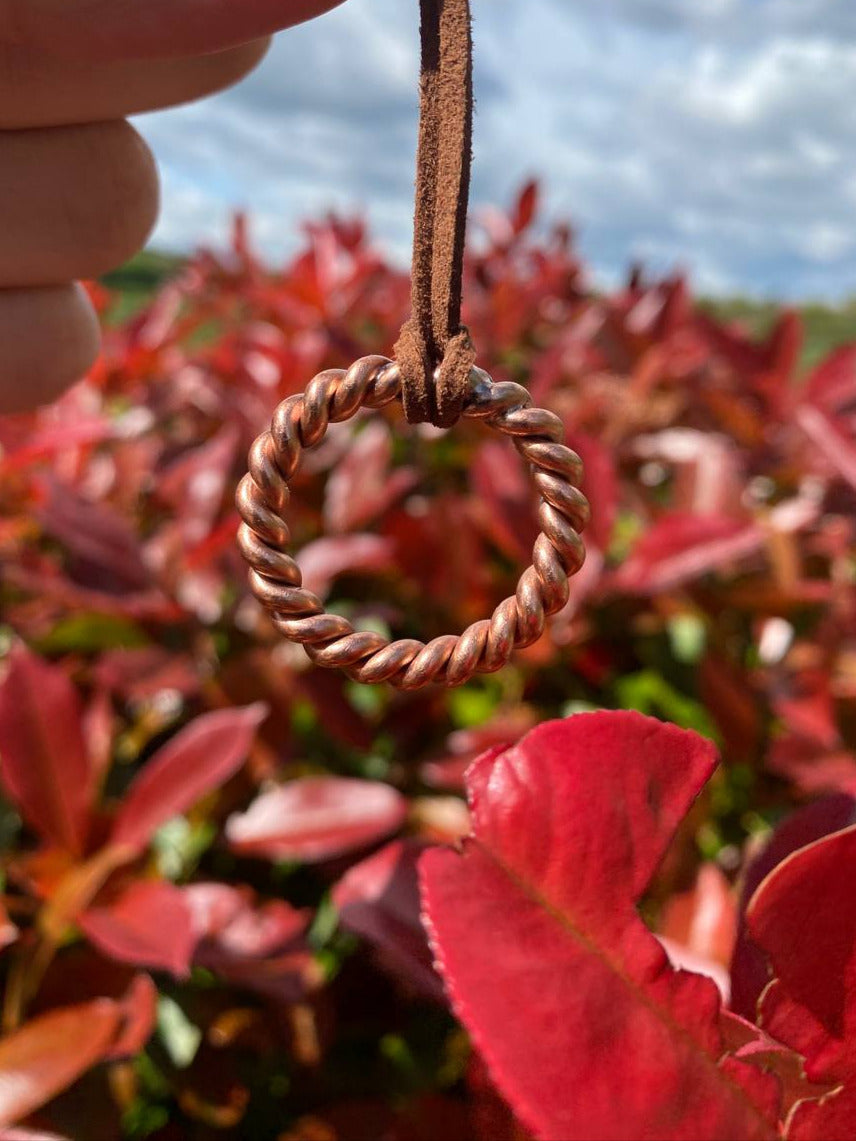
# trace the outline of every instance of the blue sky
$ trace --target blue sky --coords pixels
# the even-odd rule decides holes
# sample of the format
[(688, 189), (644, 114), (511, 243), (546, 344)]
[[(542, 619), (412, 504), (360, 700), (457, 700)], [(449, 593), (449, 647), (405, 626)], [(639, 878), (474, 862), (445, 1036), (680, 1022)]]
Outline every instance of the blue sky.
[[(699, 291), (779, 297), (839, 299), (856, 294), (856, 4), (851, 0), (472, 0), (476, 27), (478, 101), (474, 206), (506, 201), (524, 178), (535, 173), (544, 180), (549, 214), (571, 219), (597, 280), (609, 284), (639, 257), (656, 269), (687, 268)], [(165, 210), (154, 243), (176, 247), (224, 240), (230, 211), (238, 205), (252, 211), (259, 245), (274, 258), (294, 247), (300, 220), (334, 206), (367, 211), (379, 240), (403, 261), (410, 241), (416, 120), (417, 0), (348, 0), (341, 9), (280, 37), (261, 70), (238, 89), (205, 103), (138, 121), (163, 165)]]

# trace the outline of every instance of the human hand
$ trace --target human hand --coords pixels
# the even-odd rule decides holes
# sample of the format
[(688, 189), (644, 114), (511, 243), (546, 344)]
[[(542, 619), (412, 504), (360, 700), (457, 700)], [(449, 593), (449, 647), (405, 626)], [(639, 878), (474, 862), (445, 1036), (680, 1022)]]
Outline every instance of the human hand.
[(49, 401), (88, 370), (99, 350), (98, 324), (85, 293), (75, 281), (97, 277), (123, 263), (144, 245), (156, 220), (160, 196), (153, 155), (124, 117), (201, 98), (242, 79), (264, 56), (272, 33), (334, 8), (342, 0), (0, 0), (0, 413), (22, 411)]

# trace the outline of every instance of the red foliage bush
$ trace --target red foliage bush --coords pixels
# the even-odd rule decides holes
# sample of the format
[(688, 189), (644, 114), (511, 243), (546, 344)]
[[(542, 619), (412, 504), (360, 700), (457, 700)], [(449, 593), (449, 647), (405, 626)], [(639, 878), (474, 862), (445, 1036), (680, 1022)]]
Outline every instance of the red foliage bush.
[[(4, 1037), (0, 1038), (0, 1137), (346, 1139), (383, 1138), (856, 1137), (856, 755), (856, 594), (853, 587), (856, 490), (856, 347), (839, 350), (803, 377), (800, 318), (788, 312), (762, 343), (696, 309), (682, 278), (650, 283), (639, 273), (611, 296), (591, 291), (566, 226), (540, 232), (534, 185), (507, 214), (488, 213), (467, 265), (468, 326), (493, 377), (519, 381), (561, 416), (585, 464), (593, 513), (588, 560), (550, 634), (504, 672), (455, 691), (402, 695), (310, 670), (302, 652), (281, 643), (245, 586), (232, 501), (247, 449), (278, 403), (322, 369), (391, 347), (407, 311), (407, 281), (374, 250), (362, 225), (333, 218), (307, 227), (302, 251), (279, 273), (255, 259), (240, 221), (229, 255), (199, 254), (134, 316), (117, 322), (104, 291), (106, 353), (94, 374), (50, 410), (0, 421), (0, 539), (5, 670), (0, 688), (0, 768), (5, 884), (0, 930)], [(406, 427), (394, 410), (334, 428), (301, 471), (290, 520), (310, 587), (357, 623), (422, 638), (467, 625), (511, 591), (537, 528), (531, 487), (514, 454), (470, 424), (447, 434)], [(419, 870), (432, 951), (420, 923)]]

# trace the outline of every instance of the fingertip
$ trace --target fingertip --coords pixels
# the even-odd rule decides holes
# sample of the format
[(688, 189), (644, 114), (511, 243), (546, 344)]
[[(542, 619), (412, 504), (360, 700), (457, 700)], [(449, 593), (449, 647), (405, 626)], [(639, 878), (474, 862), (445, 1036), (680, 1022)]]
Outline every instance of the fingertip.
[(120, 0), (22, 0), (15, 44), (50, 56), (72, 58), (76, 60), (159, 59), (190, 56), (219, 51), (265, 37), (324, 14), (339, 6), (344, 0), (206, 0), (202, 3), (197, 0)]
[(156, 224), (161, 198), (156, 162), (144, 140), (127, 122), (119, 121), (0, 133), (0, 215), (5, 223), (0, 234), (0, 284), (13, 288), (50, 285), (76, 279), (94, 279), (124, 263), (144, 246)]
[(0, 290), (0, 414), (27, 412), (53, 401), (69, 387), (88, 373), (100, 353), (101, 337), (98, 319), (84, 287), (75, 284), (34, 289)]

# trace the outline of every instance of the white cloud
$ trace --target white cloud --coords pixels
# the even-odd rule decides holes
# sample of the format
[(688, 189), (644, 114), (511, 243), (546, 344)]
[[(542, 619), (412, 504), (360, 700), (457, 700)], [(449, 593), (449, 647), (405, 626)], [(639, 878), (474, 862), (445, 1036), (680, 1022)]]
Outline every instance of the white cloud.
[[(839, 0), (475, 0), (478, 101), (475, 200), (502, 202), (529, 173), (543, 176), (551, 208), (576, 222), (584, 250), (603, 278), (615, 278), (633, 257), (644, 254), (659, 267), (686, 264), (704, 288), (791, 296), (856, 294), (856, 7)], [(338, 11), (283, 36), (259, 73), (237, 90), (200, 106), (147, 118), (141, 123), (165, 169), (165, 212), (157, 240), (188, 245), (219, 230), (234, 205), (249, 207), (268, 248), (277, 253), (293, 244), (299, 220), (333, 206), (367, 208), (380, 237), (403, 259), (409, 244), (416, 119), (416, 0), (349, 0)]]

